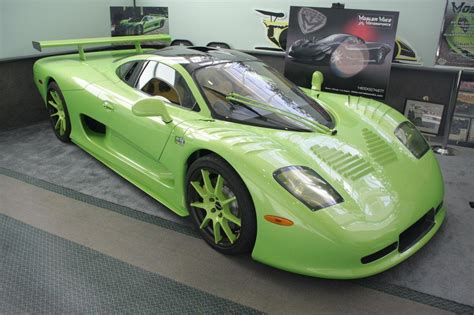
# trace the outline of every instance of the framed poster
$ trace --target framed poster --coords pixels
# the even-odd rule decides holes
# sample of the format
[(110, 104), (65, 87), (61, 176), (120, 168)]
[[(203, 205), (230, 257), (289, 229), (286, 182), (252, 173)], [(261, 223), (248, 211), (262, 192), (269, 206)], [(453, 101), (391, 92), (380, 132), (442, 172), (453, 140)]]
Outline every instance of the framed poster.
[(463, 71), (457, 96), (456, 105), (449, 135), (449, 140), (455, 143), (455, 144), (470, 147), (474, 147), (474, 72)]
[(449, 135), (449, 140), (453, 141), (457, 144), (459, 144), (468, 143), (469, 133), (471, 126), (471, 119), (467, 117), (455, 116), (454, 116), (452, 121), (450, 134)]
[(324, 78), (324, 84), (322, 89), (329, 92), (356, 95), (380, 99), (384, 99), (391, 68), (398, 20), (398, 12), (351, 9), (302, 7), (292, 6), (290, 10), (285, 66), (285, 76), (301, 87), (310, 87), (312, 75), (315, 70), (323, 72)]
[(111, 29), (111, 35), (114, 36), (138, 35), (149, 34), (169, 34), (168, 13), (168, 7), (136, 7), (118, 6), (116, 7), (110, 7)]
[(443, 117), (444, 105), (422, 101), (407, 99), (406, 101), (404, 114), (420, 131), (431, 134), (436, 135), (439, 133), (442, 117)]
[(474, 65), (474, 0), (448, 0), (446, 6), (443, 25), (439, 40), (436, 60), (436, 64), (441, 65), (465, 67), (473, 67)]

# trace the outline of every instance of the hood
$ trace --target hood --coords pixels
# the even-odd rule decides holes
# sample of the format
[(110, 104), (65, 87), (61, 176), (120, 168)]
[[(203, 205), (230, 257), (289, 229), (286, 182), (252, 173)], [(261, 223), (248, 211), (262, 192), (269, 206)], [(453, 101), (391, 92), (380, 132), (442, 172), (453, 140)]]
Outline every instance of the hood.
[[(277, 132), (277, 141), (291, 149), (294, 163), (312, 168), (335, 188), (344, 199), (345, 207), (337, 210), (350, 212), (350, 215), (335, 216), (333, 220), (344, 220), (337, 223), (352, 231), (364, 227), (367, 222), (375, 222), (386, 228), (399, 226), (401, 220), (412, 222), (423, 215), (431, 208), (436, 207), (442, 200), (433, 200), (432, 196), (443, 196), (443, 183), (439, 167), (433, 153), (429, 151), (418, 160), (396, 137), (394, 131), (406, 118), (390, 107), (377, 101), (354, 97), (321, 93), (318, 100), (335, 116), (337, 134), (333, 136), (313, 133), (293, 132), (286, 135)], [(394, 220), (398, 221), (395, 226)]]
[[(299, 132), (278, 130), (248, 126), (243, 130), (217, 128), (213, 130), (206, 128), (206, 133), (210, 141), (216, 139), (225, 144), (226, 150), (235, 150), (243, 164), (248, 169), (254, 164), (261, 167), (250, 172), (266, 172), (261, 175), (271, 179), (274, 171), (282, 167), (293, 165), (310, 167), (328, 182), (344, 199), (343, 204), (320, 210), (329, 213), (333, 213), (332, 218), (338, 225), (350, 230), (363, 229), (368, 221), (379, 225), (381, 230), (414, 222), (431, 208), (436, 207), (441, 200), (434, 200), (430, 196), (443, 196), (443, 184), (438, 164), (432, 152), (428, 151), (424, 156), (418, 159), (394, 136), (394, 129), (406, 118), (388, 106), (376, 101), (355, 97), (325, 93), (319, 93), (318, 101), (331, 112), (335, 119), (337, 135), (330, 135), (314, 132)], [(227, 126), (237, 125), (228, 123)]]

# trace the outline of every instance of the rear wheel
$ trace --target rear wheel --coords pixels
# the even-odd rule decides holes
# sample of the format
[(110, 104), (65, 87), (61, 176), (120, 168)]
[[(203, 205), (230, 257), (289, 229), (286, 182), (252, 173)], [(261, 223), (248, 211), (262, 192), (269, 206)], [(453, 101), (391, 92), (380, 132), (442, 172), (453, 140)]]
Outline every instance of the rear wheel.
[(47, 107), (49, 115), (49, 119), (54, 132), (57, 138), (61, 141), (66, 143), (70, 142), (71, 125), (67, 108), (63, 95), (59, 87), (56, 82), (51, 82), (48, 87), (47, 98)]
[(186, 178), (187, 188), (186, 201), (194, 224), (203, 238), (211, 247), (224, 254), (241, 254), (249, 252), (253, 249), (256, 235), (256, 222), (254, 206), (249, 193), (240, 177), (225, 161), (214, 155), (207, 155), (195, 161), (190, 167)]

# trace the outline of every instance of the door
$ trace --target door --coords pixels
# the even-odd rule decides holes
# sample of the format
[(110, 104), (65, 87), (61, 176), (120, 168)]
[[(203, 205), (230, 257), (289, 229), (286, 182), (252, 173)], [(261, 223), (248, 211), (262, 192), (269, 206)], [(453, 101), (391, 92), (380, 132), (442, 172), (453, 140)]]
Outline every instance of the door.
[(153, 27), (153, 19), (155, 19), (151, 16), (146, 16), (144, 19), (144, 33), (150, 31)]
[(108, 112), (110, 118), (107, 128), (107, 142), (110, 148), (126, 162), (145, 171), (153, 170), (160, 171), (157, 163), (172, 131), (179, 121), (179, 117), (168, 123), (163, 122), (161, 117), (137, 117), (132, 112), (132, 107), (138, 100), (148, 96), (160, 96), (166, 99), (166, 104), (173, 108), (169, 111), (171, 115), (179, 115), (180, 111), (192, 111), (196, 103), (186, 82), (176, 70), (167, 65), (150, 60), (145, 66), (135, 82), (121, 82), (115, 84), (120, 93), (116, 93), (112, 90), (106, 90), (101, 96), (104, 111)]

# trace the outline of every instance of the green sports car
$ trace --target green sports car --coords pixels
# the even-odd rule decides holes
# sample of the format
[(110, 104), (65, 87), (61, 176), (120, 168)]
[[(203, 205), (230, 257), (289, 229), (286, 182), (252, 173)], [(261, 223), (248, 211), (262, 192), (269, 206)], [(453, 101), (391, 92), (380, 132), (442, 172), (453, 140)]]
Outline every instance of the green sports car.
[(117, 24), (113, 30), (113, 34), (118, 36), (121, 35), (139, 35), (144, 34), (163, 27), (167, 19), (165, 16), (150, 14), (149, 15), (141, 16), (134, 18), (125, 19), (120, 21), (118, 25)]
[[(171, 39), (166, 35), (143, 36), (39, 42), (32, 43), (37, 49), (77, 45), (80, 53), (42, 58), (34, 64), (34, 79), (48, 109), (53, 130), (59, 140), (74, 143), (179, 215), (189, 216), (205, 241), (216, 250), (225, 254), (241, 254), (251, 252), (253, 259), (278, 268), (307, 275), (331, 278), (357, 278), (379, 273), (405, 260), (429, 241), (439, 228), (445, 216), (443, 204), (444, 185), (437, 160), (422, 135), (405, 117), (390, 107), (371, 99), (320, 92), (321, 73), (314, 73), (312, 89), (297, 87), (275, 70), (252, 56), (237, 51), (204, 47), (173, 46), (157, 50), (142, 50), (140, 42)], [(136, 49), (83, 53), (85, 45), (134, 42)]]

